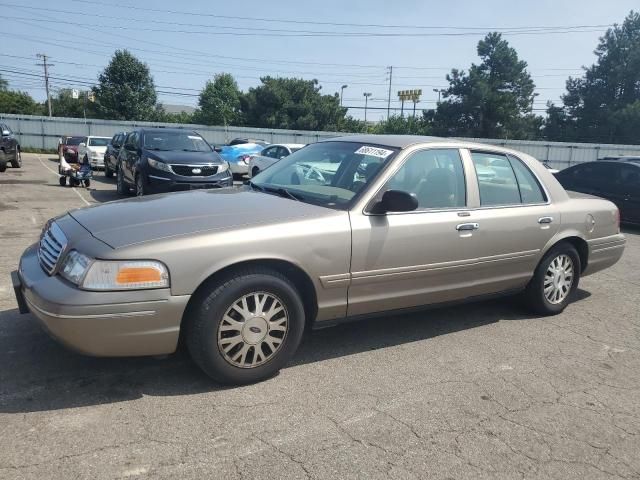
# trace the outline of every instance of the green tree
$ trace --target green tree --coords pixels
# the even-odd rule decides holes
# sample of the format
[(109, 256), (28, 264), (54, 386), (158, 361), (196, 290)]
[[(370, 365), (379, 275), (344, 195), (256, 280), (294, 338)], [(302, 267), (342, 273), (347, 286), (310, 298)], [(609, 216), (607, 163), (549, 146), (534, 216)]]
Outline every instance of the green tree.
[(433, 119), (433, 128), (436, 134), (445, 135), (496, 138), (534, 138), (538, 136), (537, 128), (541, 121), (532, 114), (532, 107), (535, 85), (527, 69), (527, 63), (519, 59), (517, 53), (499, 33), (495, 32), (489, 34), (477, 44), (477, 52), (481, 60), (480, 65), (472, 64), (468, 73), (455, 69), (446, 77), (450, 85), (443, 93), (444, 99), (438, 106)]
[(195, 120), (199, 123), (210, 125), (241, 125), (240, 98), (242, 94), (238, 87), (237, 83), (231, 74), (225, 73), (215, 75), (213, 81), (208, 80), (199, 97), (199, 109), (194, 116)]
[(568, 78), (566, 85), (567, 93), (562, 97), (564, 116), (557, 116), (554, 104), (548, 106), (548, 119), (545, 126), (545, 136), (552, 140), (573, 140), (614, 143), (640, 143), (640, 130), (631, 126), (640, 124), (640, 110), (637, 105), (640, 100), (640, 25), (640, 14), (632, 10), (621, 25), (616, 25), (606, 31), (594, 52), (597, 58), (596, 63), (585, 70), (582, 78)]
[(377, 124), (373, 128), (373, 133), (384, 134), (403, 134), (424, 135), (428, 135), (430, 131), (430, 126), (426, 121), (424, 115), (414, 117), (410, 116), (403, 117), (398, 115), (392, 115), (391, 117)]
[(0, 113), (33, 115), (39, 115), (43, 113), (41, 104), (37, 103), (28, 93), (24, 92), (7, 90), (0, 90)]
[(96, 114), (95, 109), (95, 104), (88, 100), (89, 91), (79, 91), (78, 98), (73, 98), (72, 89), (61, 89), (52, 99), (52, 109), (53, 115), (59, 117), (82, 118), (86, 115), (87, 118), (95, 118)]
[(347, 109), (340, 106), (339, 95), (322, 95), (320, 87), (317, 80), (306, 80), (294, 78), (274, 78), (269, 76), (261, 78), (262, 85), (251, 89), (241, 97), (241, 107), (246, 125), (255, 127), (312, 130), (337, 130), (344, 119)]
[(156, 107), (157, 97), (154, 82), (147, 65), (139, 60), (126, 50), (116, 50), (109, 64), (99, 76), (99, 85), (94, 88), (97, 112), (102, 118), (120, 120), (147, 120), (153, 118)]

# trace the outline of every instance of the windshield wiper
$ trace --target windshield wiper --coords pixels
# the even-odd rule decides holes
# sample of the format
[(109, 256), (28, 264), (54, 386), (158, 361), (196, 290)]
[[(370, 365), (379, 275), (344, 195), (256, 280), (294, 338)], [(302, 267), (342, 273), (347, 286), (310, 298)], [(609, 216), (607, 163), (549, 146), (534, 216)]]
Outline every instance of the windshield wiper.
[(288, 198), (296, 201), (300, 201), (302, 200), (301, 196), (297, 195), (286, 189), (281, 187), (267, 187), (259, 185), (252, 181), (249, 181), (248, 184), (254, 189), (262, 192), (269, 193), (274, 193), (282, 197)]
[(168, 149), (165, 149), (157, 147), (145, 147), (146, 149), (156, 151), (168, 151)]

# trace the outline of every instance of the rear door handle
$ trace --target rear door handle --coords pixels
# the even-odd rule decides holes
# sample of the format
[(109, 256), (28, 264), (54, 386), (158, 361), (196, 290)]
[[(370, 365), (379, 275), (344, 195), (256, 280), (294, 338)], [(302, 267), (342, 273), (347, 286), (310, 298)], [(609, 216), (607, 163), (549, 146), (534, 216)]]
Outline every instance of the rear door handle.
[(479, 228), (479, 224), (477, 223), (464, 223), (456, 226), (456, 230), (459, 231), (469, 231), (478, 230)]
[(551, 224), (553, 221), (553, 217), (547, 216), (543, 217), (541, 217), (538, 219), (538, 223), (541, 224)]

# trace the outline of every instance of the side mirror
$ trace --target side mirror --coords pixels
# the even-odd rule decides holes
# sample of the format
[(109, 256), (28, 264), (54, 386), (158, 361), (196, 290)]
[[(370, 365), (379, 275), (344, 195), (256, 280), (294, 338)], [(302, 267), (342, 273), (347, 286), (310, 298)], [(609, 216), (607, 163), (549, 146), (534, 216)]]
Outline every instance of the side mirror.
[(418, 207), (418, 201), (415, 194), (400, 190), (388, 190), (384, 192), (381, 200), (373, 206), (372, 213), (379, 214), (383, 214), (389, 212), (407, 212), (416, 210)]
[(286, 158), (286, 156), (282, 156), (278, 158), (281, 160), (283, 159)]
[(78, 146), (79, 148), (83, 148), (86, 147), (86, 144), (83, 142), (81, 142)]
[(2, 134), (3, 138), (5, 136), (10, 136), (11, 134), (12, 133), (8, 130), (2, 130), (1, 136)]
[(214, 146), (214, 150), (216, 153), (220, 153), (222, 152), (222, 148), (217, 146), (215, 148)]

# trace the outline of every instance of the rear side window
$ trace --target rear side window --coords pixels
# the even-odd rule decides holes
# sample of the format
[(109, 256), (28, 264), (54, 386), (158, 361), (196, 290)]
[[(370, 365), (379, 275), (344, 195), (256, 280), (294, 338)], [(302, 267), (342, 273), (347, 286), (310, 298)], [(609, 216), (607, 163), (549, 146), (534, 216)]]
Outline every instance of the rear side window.
[(472, 159), (476, 170), (480, 195), (480, 202), (482, 206), (518, 205), (524, 204), (543, 203), (546, 199), (541, 188), (531, 171), (519, 160), (505, 155), (486, 152), (471, 152)]

